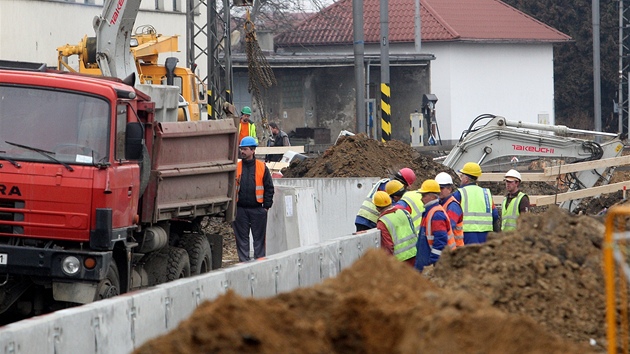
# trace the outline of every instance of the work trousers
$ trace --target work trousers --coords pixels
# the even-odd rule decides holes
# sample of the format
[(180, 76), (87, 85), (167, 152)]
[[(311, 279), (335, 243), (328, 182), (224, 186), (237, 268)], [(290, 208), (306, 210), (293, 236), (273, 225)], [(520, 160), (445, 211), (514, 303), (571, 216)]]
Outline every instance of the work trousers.
[(261, 207), (251, 208), (237, 207), (236, 216), (232, 226), (235, 233), (238, 256), (241, 262), (250, 260), (250, 244), (249, 240), (250, 230), (253, 238), (254, 259), (265, 257), (266, 228), (268, 211)]

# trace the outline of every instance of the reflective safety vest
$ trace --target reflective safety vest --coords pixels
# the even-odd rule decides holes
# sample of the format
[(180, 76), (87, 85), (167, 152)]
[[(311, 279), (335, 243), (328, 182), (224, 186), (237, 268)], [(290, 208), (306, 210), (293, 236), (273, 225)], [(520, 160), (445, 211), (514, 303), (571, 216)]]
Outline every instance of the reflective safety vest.
[(425, 209), (422, 200), (422, 196), (419, 192), (415, 191), (408, 191), (402, 196), (401, 200), (405, 202), (410, 206), (411, 210), (410, 216), (411, 216), (414, 226), (418, 230), (419, 230), (422, 217), (422, 213), (423, 213)]
[(463, 212), (463, 217), (464, 221), (463, 230), (465, 232), (486, 232), (493, 231), (492, 204), (492, 196), (489, 190), (473, 184), (459, 188), (461, 195), (461, 204)]
[[(248, 123), (248, 136), (250, 136), (254, 138), (256, 142), (257, 144), (258, 142), (256, 130), (256, 127), (254, 123)], [(240, 138), (241, 131), (241, 127), (242, 125), (239, 121), (238, 128), (238, 135)]]
[(441, 256), (442, 250), (437, 250), (432, 247), (434, 240), (434, 236), (432, 232), (431, 225), (432, 220), (433, 216), (436, 211), (440, 211), (444, 212), (448, 226), (447, 239), (447, 247), (452, 250), (456, 248), (456, 245), (453, 233), (451, 227), (450, 220), (443, 207), (443, 206), (438, 204), (430, 209), (425, 216), (426, 220), (425, 231), (428, 244), (431, 246), (431, 253)]
[[(463, 226), (464, 224), (463, 219), (457, 222), (456, 221), (455, 228), (452, 230), (455, 241), (457, 247), (464, 246), (464, 231)], [(444, 202), (443, 207), (448, 216), (448, 214), (447, 210), (449, 205), (454, 202), (458, 204), (460, 203), (455, 199), (455, 197), (451, 195), (448, 199)]]
[(523, 192), (519, 191), (516, 197), (510, 200), (510, 204), (506, 206), (507, 198), (504, 199), (502, 207), (502, 231), (507, 231), (516, 229), (517, 221), (519, 214), (520, 216), (519, 205), (522, 199), (525, 195)]
[(381, 179), (375, 184), (370, 192), (366, 198), (363, 202), (356, 216), (360, 216), (376, 224), (379, 216), (379, 212), (373, 202), (372, 198), (376, 191), (378, 191), (380, 186), (389, 182), (389, 179)]
[(379, 220), (383, 222), (392, 237), (392, 239), (394, 246), (393, 254), (398, 260), (403, 261), (407, 260), (416, 256), (417, 250), (416, 245), (418, 236), (413, 225), (410, 215), (408, 212), (402, 209), (396, 209), (394, 212), (386, 214), (380, 217)]
[[(266, 164), (260, 160), (256, 160), (255, 174), (255, 178), (256, 190), (255, 190), (257, 202), (263, 204), (264, 188), (263, 179), (265, 172)], [(242, 172), (242, 160), (237, 163), (236, 177), (237, 185), (236, 198), (238, 202), (238, 193), (240, 189), (240, 183)]]

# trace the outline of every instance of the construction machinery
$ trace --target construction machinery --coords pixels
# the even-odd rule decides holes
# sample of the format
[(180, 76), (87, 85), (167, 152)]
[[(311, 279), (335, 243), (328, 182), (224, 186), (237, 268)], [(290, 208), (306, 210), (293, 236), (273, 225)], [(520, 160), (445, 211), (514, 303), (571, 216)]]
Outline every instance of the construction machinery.
[[(599, 165), (576, 172), (567, 169), (563, 172), (563, 166), (584, 162), (593, 162), (613, 158), (621, 155), (623, 148), (622, 139), (617, 134), (576, 129), (572, 129), (561, 125), (549, 125), (507, 120), (503, 117), (492, 115), (481, 115), (475, 119), (443, 162), (443, 164), (455, 170), (460, 170), (466, 162), (478, 162), (482, 167), (484, 172), (503, 172), (539, 159), (546, 159), (557, 165), (556, 174), (562, 184), (567, 186), (570, 191), (581, 190), (608, 183), (616, 166), (614, 160), (603, 166)], [(580, 198), (563, 201), (561, 207), (573, 210), (579, 204)]]
[(129, 49), (130, 34), (141, 0), (106, 0), (102, 15), (94, 19), (96, 38), (94, 58), (106, 78), (46, 69), (44, 64), (0, 61), (0, 314), (10, 311), (23, 315), (41, 314), (67, 304), (86, 303), (195, 274), (200, 274), (221, 266), (222, 240), (221, 235), (206, 235), (202, 226), (209, 217), (219, 217), (231, 222), (234, 214), (237, 133), (233, 119), (177, 122), (179, 88), (167, 85), (137, 85), (138, 71)]
[[(163, 65), (158, 63), (159, 54), (178, 52), (178, 35), (166, 36), (160, 35), (153, 26), (144, 25), (136, 28), (135, 34), (131, 36), (129, 46), (134, 59), (127, 59), (134, 61), (138, 75), (139, 82), (143, 84), (151, 84), (177, 86), (180, 92), (180, 106), (185, 109), (180, 109), (178, 115), (178, 121), (196, 121), (201, 119), (202, 106), (207, 104), (206, 87), (193, 71), (185, 67), (177, 66), (179, 60), (174, 57), (167, 57)], [(67, 44), (57, 48), (58, 54), (58, 69), (94, 75), (103, 75), (97, 60), (96, 49), (97, 37), (90, 37), (86, 36), (76, 45)], [(74, 68), (68, 64), (69, 56), (78, 55), (78, 68)]]

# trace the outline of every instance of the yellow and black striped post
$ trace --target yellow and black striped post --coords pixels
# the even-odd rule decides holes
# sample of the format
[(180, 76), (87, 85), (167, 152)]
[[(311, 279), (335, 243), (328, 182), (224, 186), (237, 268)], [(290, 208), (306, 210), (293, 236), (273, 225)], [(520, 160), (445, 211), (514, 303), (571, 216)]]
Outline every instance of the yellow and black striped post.
[(381, 119), (381, 128), (382, 132), (381, 139), (383, 142), (391, 140), (391, 135), (392, 129), (391, 122), (390, 87), (388, 83), (381, 83), (381, 112), (382, 110)]

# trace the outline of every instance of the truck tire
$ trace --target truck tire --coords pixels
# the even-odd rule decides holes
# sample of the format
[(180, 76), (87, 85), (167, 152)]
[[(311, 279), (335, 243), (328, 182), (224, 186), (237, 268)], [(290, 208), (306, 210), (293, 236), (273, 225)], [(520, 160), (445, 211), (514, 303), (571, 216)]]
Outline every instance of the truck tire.
[(151, 286), (190, 276), (190, 266), (187, 252), (181, 248), (171, 246), (167, 246), (159, 250), (151, 253), (145, 256), (144, 267), (147, 273), (149, 286)]
[(109, 266), (107, 274), (105, 278), (99, 282), (95, 296), (95, 301), (110, 298), (116, 296), (120, 294), (120, 281), (118, 269), (116, 264), (113, 260)]
[(184, 235), (177, 245), (187, 251), (190, 263), (190, 275), (196, 275), (206, 273), (212, 269), (212, 257), (210, 244), (206, 236), (202, 234), (195, 233)]

